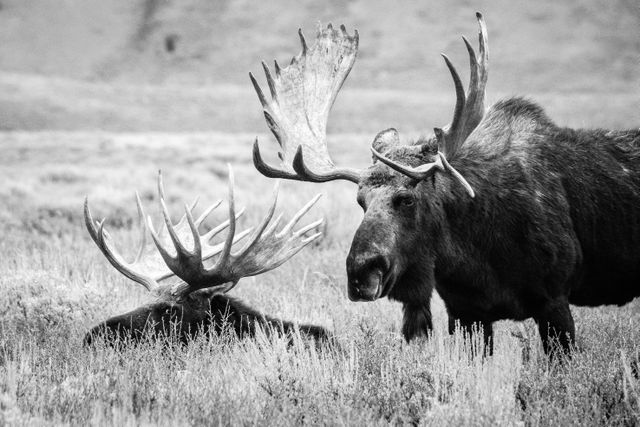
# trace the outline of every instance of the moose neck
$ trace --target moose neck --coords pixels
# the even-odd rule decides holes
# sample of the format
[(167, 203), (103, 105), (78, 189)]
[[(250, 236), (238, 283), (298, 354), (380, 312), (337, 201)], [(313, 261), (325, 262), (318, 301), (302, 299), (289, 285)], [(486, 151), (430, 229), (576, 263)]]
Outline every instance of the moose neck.
[(436, 197), (440, 206), (436, 208), (438, 213), (437, 222), (437, 234), (433, 251), (435, 259), (436, 275), (447, 274), (451, 271), (461, 273), (469, 268), (470, 263), (458, 254), (467, 252), (468, 246), (472, 245), (479, 230), (484, 227), (483, 223), (487, 220), (486, 210), (492, 207), (485, 190), (489, 184), (483, 178), (482, 163), (463, 157), (450, 161), (451, 165), (467, 180), (475, 192), (475, 197), (471, 197), (457, 180), (450, 175), (439, 174), (436, 179)]

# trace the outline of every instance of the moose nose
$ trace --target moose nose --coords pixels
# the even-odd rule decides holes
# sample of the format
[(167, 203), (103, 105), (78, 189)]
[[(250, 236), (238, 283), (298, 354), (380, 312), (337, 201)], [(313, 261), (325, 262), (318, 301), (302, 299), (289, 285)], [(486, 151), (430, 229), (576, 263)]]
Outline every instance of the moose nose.
[(369, 257), (359, 257), (349, 258), (347, 263), (348, 285), (348, 296), (351, 301), (373, 301), (381, 296), (384, 278), (389, 268), (389, 263), (386, 258), (380, 255)]

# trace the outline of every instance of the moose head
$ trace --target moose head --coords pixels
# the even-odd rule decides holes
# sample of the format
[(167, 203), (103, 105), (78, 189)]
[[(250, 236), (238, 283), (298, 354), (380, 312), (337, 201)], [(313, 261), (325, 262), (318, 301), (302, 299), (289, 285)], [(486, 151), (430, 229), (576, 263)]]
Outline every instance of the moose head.
[[(94, 221), (86, 199), (84, 208), (85, 222), (91, 237), (108, 261), (122, 274), (145, 287), (153, 297), (150, 302), (132, 311), (112, 318), (96, 326), (87, 333), (84, 343), (89, 344), (98, 336), (120, 337), (137, 341), (146, 336), (175, 333), (183, 341), (201, 331), (208, 331), (211, 326), (219, 330), (226, 323), (238, 334), (252, 334), (257, 324), (287, 331), (293, 330), (294, 324), (264, 316), (241, 303), (225, 296), (244, 277), (255, 276), (276, 268), (321, 236), (316, 228), (322, 223), (321, 219), (294, 231), (295, 226), (320, 198), (319, 194), (297, 212), (290, 222), (278, 230), (282, 215), (272, 221), (277, 203), (278, 183), (274, 190), (273, 202), (266, 216), (254, 231), (248, 229), (236, 234), (236, 221), (245, 210), (235, 211), (233, 171), (229, 168), (228, 219), (205, 233), (199, 231), (205, 220), (222, 201), (215, 202), (194, 220), (194, 212), (197, 202), (185, 207), (184, 215), (177, 224), (173, 224), (166, 206), (162, 175), (158, 174), (158, 191), (163, 220), (157, 231), (150, 217), (146, 216), (140, 197), (135, 193), (141, 229), (140, 245), (134, 260), (129, 263), (116, 249), (112, 239), (104, 226), (106, 220)], [(319, 339), (327, 335), (323, 328), (302, 324), (299, 329)], [(211, 240), (228, 228), (225, 241), (214, 245)], [(248, 241), (237, 250), (238, 242), (247, 237)]]
[[(301, 31), (299, 31), (303, 51), (284, 69), (275, 62), (275, 76), (264, 62), (263, 65), (271, 97), (267, 98), (251, 73), (250, 77), (263, 108), (266, 121), (280, 146), (281, 167), (273, 167), (262, 159), (257, 139), (254, 144), (253, 157), (255, 167), (267, 177), (316, 182), (347, 180), (358, 185), (357, 201), (364, 211), (364, 218), (355, 234), (347, 260), (348, 294), (352, 301), (370, 301), (383, 297), (389, 297), (405, 303), (405, 310), (409, 309), (413, 301), (429, 301), (433, 286), (433, 254), (443, 232), (444, 218), (451, 213), (445, 210), (443, 200), (457, 197), (463, 205), (473, 199), (474, 191), (471, 185), (450, 163), (463, 143), (483, 117), (488, 55), (486, 29), (482, 16), (478, 12), (479, 32), (479, 56), (467, 40), (463, 38), (469, 54), (471, 77), (467, 94), (454, 66), (443, 53), (444, 60), (453, 78), (457, 99), (451, 124), (434, 130), (434, 136), (408, 144), (401, 143), (396, 129), (383, 130), (372, 142), (373, 164), (364, 170), (336, 167), (329, 154), (326, 139), (326, 127), (329, 112), (341, 87), (354, 64), (358, 48), (358, 33), (349, 36), (344, 26), (334, 29), (331, 25), (319, 31), (314, 45), (309, 48)], [(422, 326), (405, 322), (405, 336), (410, 337)], [(430, 324), (430, 313), (425, 312), (415, 321)]]

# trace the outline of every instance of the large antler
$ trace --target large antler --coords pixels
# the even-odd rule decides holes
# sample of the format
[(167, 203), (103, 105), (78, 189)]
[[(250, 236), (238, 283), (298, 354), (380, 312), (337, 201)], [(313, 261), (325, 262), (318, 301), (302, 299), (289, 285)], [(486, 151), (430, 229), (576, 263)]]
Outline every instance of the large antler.
[(479, 26), (479, 46), (480, 58), (477, 57), (473, 48), (463, 35), (463, 39), (467, 48), (470, 60), (470, 77), (468, 93), (465, 93), (461, 80), (455, 68), (446, 55), (442, 55), (452, 75), (456, 92), (456, 104), (452, 123), (444, 128), (435, 128), (434, 130), (439, 149), (435, 161), (415, 167), (404, 165), (388, 158), (374, 149), (371, 149), (375, 157), (395, 170), (417, 180), (423, 180), (438, 170), (449, 173), (463, 185), (472, 198), (475, 194), (473, 189), (460, 173), (451, 166), (447, 160), (452, 158), (460, 147), (484, 117), (484, 103), (485, 89), (487, 80), (488, 54), (487, 32), (482, 14), (477, 11), (476, 15)]
[(326, 127), (329, 113), (336, 97), (355, 61), (358, 47), (358, 34), (357, 29), (351, 37), (343, 26), (335, 30), (330, 23), (326, 29), (319, 28), (315, 43), (309, 48), (300, 29), (299, 34), (302, 46), (302, 52), (293, 58), (290, 65), (281, 69), (275, 61), (275, 77), (266, 64), (262, 63), (272, 99), (266, 98), (251, 72), (250, 77), (263, 108), (266, 121), (282, 149), (278, 154), (281, 161), (281, 168), (275, 168), (265, 163), (261, 156), (257, 139), (254, 144), (253, 157), (255, 166), (263, 175), (273, 178), (283, 178), (315, 182), (323, 182), (338, 179), (345, 179), (357, 183), (361, 174), (358, 170), (347, 168), (336, 168), (328, 153), (326, 138)]
[[(217, 288), (222, 292), (227, 292), (243, 277), (256, 275), (276, 268), (320, 236), (319, 231), (307, 237), (308, 232), (316, 231), (322, 220), (314, 222), (296, 231), (292, 231), (297, 223), (319, 199), (319, 194), (302, 208), (284, 228), (276, 232), (281, 216), (271, 223), (276, 208), (278, 183), (274, 190), (274, 201), (267, 215), (246, 244), (238, 252), (232, 252), (233, 245), (250, 233), (251, 229), (236, 234), (236, 219), (242, 214), (242, 210), (236, 214), (233, 190), (233, 173), (229, 167), (229, 219), (202, 235), (198, 229), (205, 219), (222, 201), (217, 202), (207, 209), (195, 221), (193, 215), (195, 204), (185, 207), (185, 214), (177, 224), (172, 223), (165, 202), (164, 191), (161, 173), (158, 179), (158, 192), (164, 220), (157, 233), (150, 217), (146, 217), (140, 199), (136, 194), (139, 217), (143, 224), (140, 249), (133, 262), (128, 262), (115, 249), (111, 238), (104, 228), (104, 220), (97, 222), (93, 220), (88, 203), (85, 199), (85, 223), (93, 240), (113, 266), (127, 277), (141, 284), (153, 292), (160, 287), (159, 282), (175, 275), (183, 281), (172, 288), (171, 292), (174, 296), (183, 297), (199, 289), (208, 288)], [(210, 241), (225, 228), (229, 228), (225, 242), (214, 245)], [(147, 231), (152, 235), (152, 242), (147, 239)]]
[(484, 103), (485, 91), (488, 74), (488, 53), (487, 32), (482, 13), (476, 12), (479, 28), (478, 36), (480, 57), (478, 58), (473, 48), (466, 37), (462, 37), (468, 51), (470, 63), (470, 80), (467, 94), (466, 95), (460, 78), (455, 68), (446, 55), (442, 55), (452, 76), (456, 92), (456, 103), (452, 123), (443, 129), (436, 129), (436, 136), (438, 140), (440, 149), (447, 158), (452, 158), (460, 147), (484, 117)]

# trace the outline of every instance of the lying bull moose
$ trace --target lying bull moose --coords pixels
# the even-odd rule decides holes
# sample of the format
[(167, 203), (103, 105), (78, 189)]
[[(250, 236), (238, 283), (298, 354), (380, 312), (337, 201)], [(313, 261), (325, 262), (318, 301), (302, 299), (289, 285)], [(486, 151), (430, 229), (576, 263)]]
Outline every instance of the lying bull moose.
[(403, 303), (404, 315), (402, 331), (407, 341), (432, 330), (430, 300), (434, 287), (441, 296), (449, 314), (451, 332), (457, 321), (467, 330), (477, 321), (484, 329), (486, 341), (492, 342), (492, 323), (502, 319), (524, 320), (532, 317), (537, 323), (545, 351), (549, 352), (555, 339), (567, 350), (574, 342), (575, 329), (569, 305), (625, 304), (640, 294), (640, 130), (575, 130), (556, 126), (538, 105), (519, 97), (499, 101), (485, 111), (484, 102), (488, 60), (487, 36), (483, 17), (479, 14), (479, 56), (466, 38), (471, 74), (467, 94), (453, 64), (443, 55), (454, 82), (456, 98), (453, 120), (447, 127), (434, 129), (433, 136), (402, 144), (395, 128), (381, 131), (372, 142), (373, 164), (364, 170), (336, 167), (329, 155), (326, 140), (326, 127), (329, 111), (356, 58), (359, 34), (349, 35), (344, 27), (320, 29), (314, 46), (309, 47), (300, 31), (302, 51), (285, 69), (275, 64), (275, 74), (263, 63), (271, 98), (266, 98), (254, 77), (250, 76), (264, 110), (265, 120), (281, 146), (279, 169), (264, 163), (256, 140), (253, 153), (255, 168), (268, 177), (318, 182), (342, 179), (358, 184), (357, 200), (364, 211), (364, 219), (356, 232), (347, 258), (348, 294), (352, 301), (372, 301), (385, 296)]
[[(104, 227), (104, 220), (95, 222), (85, 199), (85, 222), (91, 237), (107, 259), (120, 273), (144, 286), (155, 297), (151, 302), (132, 311), (112, 318), (94, 327), (85, 335), (85, 344), (91, 344), (97, 337), (135, 342), (147, 337), (174, 334), (184, 342), (200, 333), (219, 333), (226, 324), (239, 336), (253, 336), (258, 325), (268, 332), (276, 330), (289, 333), (295, 329), (295, 324), (265, 316), (239, 301), (225, 295), (244, 277), (253, 276), (275, 269), (322, 235), (316, 230), (323, 220), (316, 221), (294, 232), (294, 227), (316, 202), (319, 195), (302, 208), (286, 226), (277, 231), (281, 216), (271, 223), (275, 211), (278, 185), (276, 185), (273, 204), (262, 222), (252, 234), (250, 229), (236, 234), (236, 220), (243, 212), (234, 213), (233, 174), (229, 169), (229, 219), (202, 235), (199, 229), (206, 218), (221, 202), (219, 201), (207, 209), (195, 220), (193, 216), (195, 205), (185, 207), (185, 214), (177, 224), (172, 223), (166, 206), (161, 174), (158, 179), (158, 192), (165, 223), (156, 232), (150, 218), (146, 217), (140, 198), (136, 195), (137, 206), (142, 230), (140, 247), (133, 262), (127, 262), (116, 250), (109, 234)], [(328, 337), (327, 333), (321, 326), (299, 325), (299, 331), (320, 341)], [(211, 244), (212, 239), (226, 228), (229, 229), (225, 241), (216, 245)], [(232, 252), (233, 245), (251, 233), (249, 240), (238, 252)], [(175, 276), (181, 280), (177, 283), (165, 283)]]

